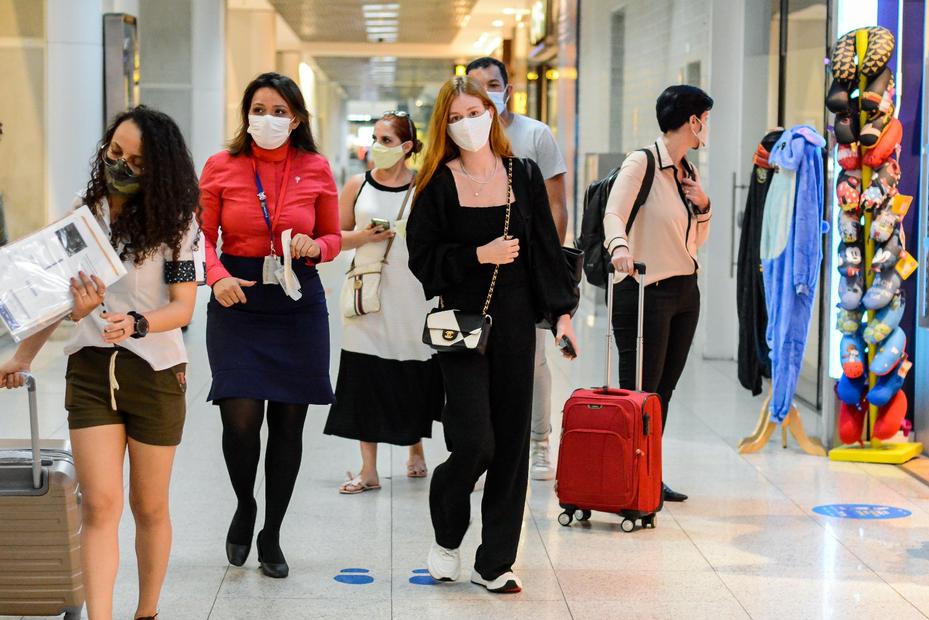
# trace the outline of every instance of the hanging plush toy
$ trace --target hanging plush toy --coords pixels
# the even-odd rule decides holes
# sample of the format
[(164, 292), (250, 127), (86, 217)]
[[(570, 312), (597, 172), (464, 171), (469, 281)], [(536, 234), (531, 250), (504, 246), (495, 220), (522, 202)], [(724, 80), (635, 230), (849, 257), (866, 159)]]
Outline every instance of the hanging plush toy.
[[(901, 389), (911, 365), (906, 356), (906, 334), (900, 326), (906, 305), (901, 283), (915, 267), (915, 260), (905, 252), (902, 224), (909, 202), (898, 194), (901, 172), (897, 159), (903, 135), (903, 126), (895, 116), (896, 86), (893, 72), (888, 66), (895, 47), (894, 35), (884, 27), (867, 28), (867, 49), (858, 49), (858, 29), (847, 33), (837, 40), (831, 59), (833, 81), (826, 99), (826, 107), (836, 114), (832, 129), (838, 146), (837, 160), (841, 169), (836, 180), (840, 240), (837, 263), (840, 301), (836, 329), (843, 334), (840, 345), (843, 373), (835, 388), (841, 402), (837, 432), (845, 444), (859, 443), (868, 420), (869, 404), (879, 408), (872, 437), (886, 440), (898, 433), (907, 411), (906, 397)], [(865, 236), (876, 244), (870, 264), (865, 263)], [(869, 185), (863, 188), (861, 166), (871, 168)], [(865, 276), (873, 274), (872, 285), (863, 292)], [(870, 229), (864, 230), (860, 217), (870, 217)], [(869, 373), (878, 379), (869, 390)], [(873, 360), (868, 364), (868, 351), (873, 352)], [(865, 319), (864, 310), (870, 311), (870, 320)]]
[(903, 250), (903, 246), (901, 238), (901, 231), (899, 223), (885, 242), (876, 248), (875, 253), (872, 259), (871, 268), (875, 273), (894, 269), (898, 261)]
[(895, 159), (889, 159), (881, 167), (874, 170), (868, 187), (862, 194), (860, 200), (862, 209), (866, 212), (873, 211), (899, 192), (897, 188), (901, 174), (899, 165)]
[[(859, 72), (870, 79), (868, 93), (880, 93), (878, 100), (888, 88), (892, 87), (892, 75), (890, 82), (882, 75), (892, 55), (895, 45), (895, 39), (890, 31), (882, 27), (868, 28), (868, 42), (860, 68), (857, 64), (858, 53), (856, 40), (857, 30), (850, 31), (839, 38), (834, 48), (831, 60), (833, 83), (827, 95), (826, 105), (829, 110), (837, 114), (849, 114), (857, 101), (850, 96), (857, 87)], [(868, 96), (862, 105), (865, 110), (876, 109), (878, 105), (871, 109), (873, 96)]]
[(861, 159), (858, 144), (855, 143), (851, 144), (839, 144), (837, 153), (838, 161), (842, 169), (846, 171), (857, 171), (860, 175)]
[(839, 229), (844, 243), (849, 244), (853, 244), (861, 240), (861, 225), (860, 216), (848, 211), (839, 211)]
[(863, 335), (864, 340), (869, 344), (876, 344), (881, 342), (897, 329), (902, 319), (905, 308), (905, 296), (903, 290), (897, 292), (890, 303), (882, 309), (876, 313), (865, 329)]
[(867, 151), (862, 159), (863, 165), (876, 169), (882, 166), (897, 150), (901, 144), (903, 133), (903, 127), (899, 120), (895, 118), (891, 118), (890, 122), (883, 133), (873, 146)]
[(860, 211), (861, 189), (862, 183), (860, 170), (843, 170), (839, 176), (836, 188), (836, 192), (839, 204), (843, 211), (850, 212), (860, 218)]
[(861, 326), (862, 314), (861, 310), (844, 310), (840, 304), (837, 318), (836, 329), (844, 334), (854, 334), (858, 332)]
[(855, 243), (841, 242), (839, 248), (839, 259), (837, 268), (841, 276), (838, 289), (840, 300), (839, 306), (846, 310), (855, 310), (860, 307), (864, 293), (865, 281), (863, 265), (864, 259), (863, 245), (857, 239)]
[(861, 95), (861, 108), (865, 111), (872, 113), (876, 112), (883, 113), (892, 113), (895, 91), (895, 85), (893, 75), (889, 67), (885, 67), (878, 75), (869, 82), (865, 90)]
[(867, 310), (875, 311), (885, 307), (889, 303), (900, 288), (902, 282), (902, 278), (896, 269), (883, 269), (874, 279), (864, 296), (862, 302)]

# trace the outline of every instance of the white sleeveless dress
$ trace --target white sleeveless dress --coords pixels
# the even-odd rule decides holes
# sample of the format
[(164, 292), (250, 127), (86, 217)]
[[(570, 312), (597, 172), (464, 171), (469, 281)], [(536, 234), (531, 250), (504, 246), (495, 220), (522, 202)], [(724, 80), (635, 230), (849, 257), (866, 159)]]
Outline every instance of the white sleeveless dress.
[[(355, 231), (368, 227), (373, 218), (389, 220), (396, 235), (382, 271), (380, 289), (381, 311), (343, 320), (342, 348), (336, 391), (336, 401), (329, 414), (324, 433), (369, 442), (410, 445), (431, 434), (432, 421), (440, 419), (444, 400), (444, 390), (440, 371), (432, 349), (421, 342), (425, 315), (434, 307), (435, 301), (426, 300), (422, 285), (408, 268), (409, 257), (405, 237), (405, 223), (412, 205), (412, 194), (400, 223), (396, 219), (409, 187), (387, 187), (375, 181), (369, 170), (355, 204)], [(357, 264), (377, 262), (384, 254), (388, 243), (384, 242), (365, 244), (356, 250), (354, 259)]]

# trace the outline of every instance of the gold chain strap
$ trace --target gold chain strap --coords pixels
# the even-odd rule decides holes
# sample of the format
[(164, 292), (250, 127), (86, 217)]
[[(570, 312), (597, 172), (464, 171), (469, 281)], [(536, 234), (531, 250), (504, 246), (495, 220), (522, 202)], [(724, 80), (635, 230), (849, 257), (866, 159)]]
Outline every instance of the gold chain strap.
[[(504, 227), (504, 238), (508, 237), (508, 231), (510, 222), (512, 195), (512, 157), (508, 161), (507, 197), (506, 202), (505, 224)], [(501, 265), (497, 264), (495, 266), (490, 286), (483, 309), (482, 314), (487, 315), (489, 310), (499, 271)]]

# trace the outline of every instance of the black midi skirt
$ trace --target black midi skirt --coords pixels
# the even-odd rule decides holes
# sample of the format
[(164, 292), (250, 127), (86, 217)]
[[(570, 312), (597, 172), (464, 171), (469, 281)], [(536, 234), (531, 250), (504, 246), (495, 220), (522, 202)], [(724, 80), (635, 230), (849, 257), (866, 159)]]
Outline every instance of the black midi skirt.
[(415, 444), (431, 435), (433, 421), (441, 420), (444, 403), (444, 389), (440, 367), (435, 356), (425, 361), (383, 359), (376, 356), (342, 350), (336, 390), (337, 400), (331, 409), (324, 430), (325, 434), (374, 443), (385, 443), (402, 446)]
[(214, 402), (227, 398), (246, 398), (294, 404), (331, 404), (334, 400), (330, 376), (330, 341), (328, 315), (324, 290), (316, 269), (295, 261), (292, 267), (301, 284), (302, 298), (296, 302), (285, 294), (281, 286), (261, 284), (263, 258), (239, 257), (223, 254), (220, 260), (233, 277), (258, 282), (254, 286), (243, 289), (248, 302), (225, 308), (212, 297), (208, 305), (206, 337), (207, 350), (212, 373), (212, 385), (207, 400)]

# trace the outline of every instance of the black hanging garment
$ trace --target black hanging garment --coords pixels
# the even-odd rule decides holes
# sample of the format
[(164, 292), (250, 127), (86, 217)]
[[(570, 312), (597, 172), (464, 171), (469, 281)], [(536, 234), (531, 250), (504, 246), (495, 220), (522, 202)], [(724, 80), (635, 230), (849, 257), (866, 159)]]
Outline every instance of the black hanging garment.
[(738, 255), (737, 278), (737, 308), (739, 324), (738, 375), (741, 385), (756, 395), (762, 393), (762, 377), (770, 377), (770, 365), (769, 350), (766, 341), (767, 316), (760, 250), (760, 243), (765, 201), (775, 170), (768, 164), (768, 154), (783, 132), (779, 129), (768, 133), (762, 140), (753, 159), (754, 164), (745, 207)]

